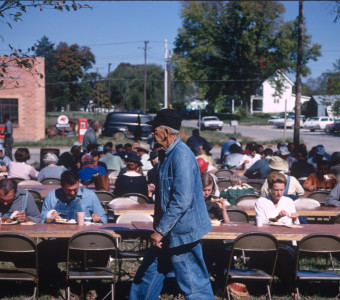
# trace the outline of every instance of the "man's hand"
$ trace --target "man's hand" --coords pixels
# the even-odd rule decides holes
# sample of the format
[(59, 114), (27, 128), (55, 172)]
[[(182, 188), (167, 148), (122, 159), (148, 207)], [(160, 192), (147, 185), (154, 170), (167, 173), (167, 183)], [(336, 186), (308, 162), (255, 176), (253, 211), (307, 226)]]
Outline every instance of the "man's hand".
[(151, 235), (151, 241), (152, 245), (158, 247), (158, 248), (162, 248), (162, 242), (163, 236), (157, 232), (156, 232)]
[(50, 218), (51, 220), (55, 220), (60, 218), (59, 214), (55, 211), (53, 211)]
[(298, 213), (292, 213), (290, 216), (290, 218), (294, 221), (296, 221), (298, 219), (299, 215)]
[(19, 212), (18, 212), (14, 218), (16, 220), (21, 223), (21, 222), (25, 222), (27, 218), (26, 214), (24, 213), (26, 212), (21, 211)]
[(279, 214), (280, 217), (285, 217), (286, 216), (290, 217), (290, 215), (288, 214), (289, 213), (284, 210), (281, 210)]
[(92, 214), (92, 217), (91, 215), (93, 222), (98, 223), (102, 222), (101, 221), (101, 220), (100, 216), (96, 214)]

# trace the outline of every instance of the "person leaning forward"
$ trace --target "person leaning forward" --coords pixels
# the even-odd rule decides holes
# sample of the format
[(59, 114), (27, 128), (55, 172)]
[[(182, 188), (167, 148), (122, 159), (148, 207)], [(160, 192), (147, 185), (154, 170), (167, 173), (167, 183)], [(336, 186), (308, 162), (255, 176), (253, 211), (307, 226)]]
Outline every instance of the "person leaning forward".
[(208, 273), (203, 258), (200, 239), (212, 229), (203, 196), (200, 173), (197, 162), (191, 150), (179, 139), (178, 135), (182, 119), (181, 115), (175, 110), (163, 109), (156, 116), (154, 120), (148, 123), (153, 127), (152, 132), (155, 142), (163, 147), (159, 152), (159, 169), (157, 179), (156, 198), (154, 218), (154, 227), (155, 231), (151, 236), (151, 246), (137, 272), (131, 287), (129, 300), (157, 299), (161, 291), (165, 277), (172, 269), (175, 273), (177, 282), (186, 299), (205, 300), (214, 299)]

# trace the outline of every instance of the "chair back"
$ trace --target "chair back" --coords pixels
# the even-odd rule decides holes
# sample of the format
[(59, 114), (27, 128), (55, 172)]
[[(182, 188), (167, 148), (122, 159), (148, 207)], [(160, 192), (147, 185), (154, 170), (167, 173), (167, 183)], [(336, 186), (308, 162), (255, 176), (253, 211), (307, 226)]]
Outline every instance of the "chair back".
[(303, 186), (303, 185), (307, 179), (309, 177), (301, 177), (299, 178), (298, 179), (299, 183)]
[(44, 179), (40, 182), (44, 185), (59, 185), (61, 184), (61, 180), (57, 178), (46, 178)]
[(329, 194), (329, 192), (327, 191), (315, 191), (308, 195), (308, 198), (311, 199), (317, 200), (320, 204), (324, 204), (326, 199)]
[(107, 204), (108, 207), (111, 208), (111, 206), (120, 205), (137, 205), (138, 203), (138, 202), (130, 198), (126, 197), (119, 197), (114, 199)]
[(42, 208), (43, 202), (42, 198), (39, 192), (34, 190), (28, 189), (27, 191), (31, 194), (40, 212), (41, 212)]
[(254, 199), (242, 199), (235, 204), (238, 206), (245, 207), (249, 207), (254, 208), (255, 206), (256, 200)]
[(1, 234), (0, 232), (0, 252), (21, 253), (32, 253), (36, 252), (36, 245), (34, 241), (29, 237), (23, 234), (17, 233), (2, 232)]
[(229, 180), (225, 179), (226, 180), (219, 180), (217, 183), (217, 185), (219, 189), (219, 191), (221, 191), (228, 188), (228, 186), (229, 188), (231, 184), (230, 184)]
[(220, 179), (230, 179), (228, 178), (234, 174), (233, 171), (224, 169), (222, 170), (218, 170), (215, 174), (216, 177)]
[(148, 197), (142, 194), (138, 193), (126, 193), (128, 194), (124, 194), (123, 197), (129, 197), (131, 199), (135, 200), (140, 204), (145, 204), (149, 202), (149, 201)]
[(18, 184), (23, 181), (24, 181), (24, 179), (16, 177), (12, 177), (14, 178), (9, 178), (14, 181)]
[(142, 212), (128, 212), (121, 215), (117, 218), (116, 223), (123, 223), (128, 224), (134, 221), (145, 222), (153, 222), (153, 217), (150, 215), (146, 213)]
[(121, 171), (113, 170), (107, 170), (108, 175), (109, 173), (109, 178), (117, 178), (120, 172)]
[(340, 214), (337, 215), (337, 216), (333, 218), (333, 224), (340, 224)]
[(247, 182), (247, 184), (254, 188), (256, 190), (261, 190), (261, 189), (263, 185), (263, 184), (262, 182), (258, 182), (254, 181), (255, 182)]
[(227, 209), (227, 213), (229, 218), (231, 222), (236, 223), (249, 223), (249, 217), (247, 213), (245, 211), (237, 209)]
[(236, 238), (234, 242), (233, 247), (234, 250), (251, 251), (277, 251), (278, 247), (278, 242), (276, 238), (272, 235), (268, 233), (262, 232), (248, 232), (250, 233), (245, 233)]
[(294, 203), (296, 210), (311, 209), (315, 208), (320, 207), (320, 203), (317, 201), (313, 199), (306, 198), (302, 198), (294, 201)]
[(104, 231), (96, 231), (82, 231), (75, 234), (70, 238), (68, 246), (69, 250), (92, 251), (97, 251), (114, 250), (116, 247), (116, 240), (111, 234)]
[(34, 180), (22, 180), (24, 181), (20, 181), (18, 184), (18, 186), (25, 185), (42, 185), (42, 183), (38, 181)]
[(299, 244), (298, 247), (299, 252), (324, 253), (329, 253), (340, 252), (340, 239), (338, 236), (331, 234), (310, 234), (302, 239)]
[(114, 194), (106, 191), (94, 191), (100, 202), (105, 203), (112, 201), (114, 198)]

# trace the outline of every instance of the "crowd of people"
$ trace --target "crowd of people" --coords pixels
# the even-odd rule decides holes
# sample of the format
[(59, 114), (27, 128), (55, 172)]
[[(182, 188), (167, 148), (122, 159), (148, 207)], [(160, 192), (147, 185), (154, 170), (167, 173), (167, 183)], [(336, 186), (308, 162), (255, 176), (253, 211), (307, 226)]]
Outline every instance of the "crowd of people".
[[(31, 158), (28, 148), (18, 148), (15, 152), (13, 161), (4, 154), (4, 150), (0, 145), (0, 171), (8, 173), (8, 178), (0, 181), (0, 213), (4, 216), (11, 216), (15, 210), (20, 212), (13, 219), (23, 222), (27, 221), (51, 223), (62, 217), (77, 220), (77, 212), (81, 211), (85, 212), (85, 217), (95, 223), (106, 223), (108, 218), (95, 193), (85, 187), (97, 176), (116, 177), (114, 195), (120, 197), (134, 192), (148, 197), (150, 203), (155, 203), (155, 232), (151, 237), (152, 245), (147, 262), (152, 264), (140, 266), (131, 290), (130, 299), (147, 299), (148, 294), (144, 295), (146, 284), (150, 285), (150, 272), (157, 272), (150, 267), (157, 267), (156, 257), (165, 256), (172, 262), (182, 290), (191, 295), (197, 293), (190, 289), (180, 273), (186, 268), (176, 260), (180, 255), (195, 265), (196, 271), (189, 271), (192, 277), (199, 276), (192, 282), (209, 299), (213, 299), (206, 268), (202, 265), (203, 255), (209, 272), (214, 264), (216, 276), (221, 279), (226, 261), (218, 261), (219, 255), (211, 261), (211, 254), (207, 248), (224, 251), (225, 245), (221, 243), (213, 246), (206, 242), (203, 254), (198, 242), (211, 228), (210, 224), (216, 221), (230, 223), (226, 206), (235, 205), (239, 196), (246, 194), (259, 194), (255, 205), (256, 217), (266, 224), (273, 218), (285, 224), (298, 224), (306, 221), (297, 214), (293, 201), (307, 193), (322, 189), (331, 191), (325, 205), (340, 206), (340, 156), (340, 151), (329, 155), (322, 144), (317, 146), (308, 151), (305, 144), (298, 145), (279, 143), (277, 149), (265, 148), (254, 141), (244, 146), (233, 137), (223, 144), (219, 160), (215, 160), (211, 153), (213, 146), (195, 129), (184, 145), (178, 136), (181, 120), (177, 112), (170, 110), (162, 110), (151, 123), (153, 127), (154, 148), (150, 150), (138, 142), (114, 145), (110, 141), (102, 146), (97, 143), (96, 132), (100, 123), (93, 121), (85, 135), (83, 144), (75, 143), (70, 150), (58, 156), (48, 152), (43, 159), (44, 167), (39, 172), (26, 162)], [(48, 193), (44, 200), (41, 212), (28, 192), (20, 188), (14, 179), (42, 181), (47, 178), (60, 179), (61, 187)], [(40, 243), (41, 253), (54, 253), (55, 260), (42, 257), (42, 274), (49, 274), (44, 279), (58, 278), (57, 260), (61, 260), (60, 253), (65, 253), (66, 241), (57, 240), (59, 242)], [(234, 174), (228, 177), (230, 186), (222, 191), (218, 187), (218, 179), (215, 175), (219, 168), (233, 170)], [(248, 179), (258, 179), (264, 181), (261, 190), (257, 190), (247, 183)], [(166, 248), (166, 252), (159, 251)]]

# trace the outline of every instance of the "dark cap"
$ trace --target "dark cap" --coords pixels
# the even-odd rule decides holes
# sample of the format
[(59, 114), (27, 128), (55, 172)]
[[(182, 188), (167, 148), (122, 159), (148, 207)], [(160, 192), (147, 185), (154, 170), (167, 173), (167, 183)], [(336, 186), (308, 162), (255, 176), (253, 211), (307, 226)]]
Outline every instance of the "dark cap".
[(124, 160), (127, 161), (134, 162), (138, 163), (139, 166), (143, 166), (143, 164), (141, 162), (141, 157), (135, 152), (132, 151), (130, 152), (126, 155), (124, 156)]
[(149, 161), (150, 161), (158, 157), (158, 150), (155, 150), (151, 152), (150, 155)]
[(180, 130), (182, 119), (183, 119), (181, 115), (178, 111), (171, 109), (161, 109), (157, 114), (155, 118), (151, 121), (147, 122), (147, 124), (152, 125), (153, 128), (155, 128), (163, 125), (171, 128), (176, 130)]

